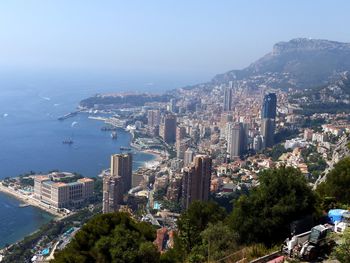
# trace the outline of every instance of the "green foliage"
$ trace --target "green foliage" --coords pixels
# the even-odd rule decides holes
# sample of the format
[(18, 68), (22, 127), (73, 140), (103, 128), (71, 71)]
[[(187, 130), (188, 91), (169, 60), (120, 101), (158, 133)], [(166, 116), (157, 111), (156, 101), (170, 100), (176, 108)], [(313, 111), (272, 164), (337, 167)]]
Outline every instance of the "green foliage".
[(326, 123), (325, 119), (324, 118), (320, 118), (312, 119), (309, 117), (305, 118), (304, 117), (302, 124), (301, 123), (302, 128), (310, 128), (318, 131), (322, 130), (321, 126)]
[(77, 173), (74, 173), (74, 176), (62, 178), (58, 180), (59, 182), (68, 183), (74, 182), (78, 180), (79, 179), (83, 178), (83, 176)]
[(266, 156), (271, 157), (273, 161), (277, 161), (280, 156), (284, 153), (290, 152), (292, 150), (288, 149), (286, 149), (285, 150), (284, 145), (280, 144), (275, 144), (272, 149), (268, 149), (268, 148), (263, 151), (263, 152)]
[(167, 200), (163, 200), (160, 202), (161, 204), (162, 209), (167, 209), (172, 212), (176, 213), (180, 213), (182, 209), (181, 204), (180, 202), (171, 201)]
[(205, 254), (206, 256), (208, 252), (208, 257), (210, 261), (213, 260), (218, 260), (226, 256), (233, 251), (235, 251), (238, 249), (238, 245), (237, 241), (238, 239), (238, 235), (230, 229), (228, 225), (221, 222), (216, 223), (218, 224), (211, 224), (203, 231), (202, 231), (200, 235), (202, 239), (202, 247), (204, 247)]
[(130, 218), (126, 213), (114, 213), (112, 214), (102, 214), (94, 217), (84, 225), (71, 242), (65, 249), (57, 253), (53, 262), (61, 263), (66, 262), (117, 262), (121, 263), (126, 262), (159, 262), (160, 256), (152, 242), (155, 238), (155, 231), (152, 226), (146, 223), (139, 223)]
[(350, 262), (350, 228), (347, 228), (343, 234), (343, 235), (340, 240), (339, 244), (334, 250), (332, 254), (333, 258), (334, 257), (342, 263), (346, 263)]
[(317, 152), (317, 147), (311, 145), (307, 147), (303, 149), (302, 148), (301, 155), (308, 167), (308, 171), (310, 172), (312, 176), (310, 179), (311, 183), (312, 182), (316, 181), (320, 174), (327, 168), (327, 164), (326, 162), (321, 155)]
[(221, 207), (225, 208), (225, 209), (227, 213), (231, 213), (234, 207), (234, 203), (238, 200), (240, 196), (245, 194), (246, 196), (249, 192), (249, 189), (243, 183), (240, 190), (236, 189), (234, 192), (225, 194), (221, 196), (213, 195), (211, 195), (210, 199), (217, 203)]
[(314, 193), (307, 184), (306, 180), (299, 170), (289, 167), (280, 167), (282, 168), (267, 170), (262, 172), (259, 179), (260, 185), (251, 191), (250, 195), (241, 197), (236, 203), (235, 208), (228, 221), (231, 226), (238, 234), (242, 243), (261, 243), (270, 246), (282, 240), (290, 234), (290, 223), (307, 215), (315, 213), (317, 210), (318, 199)]
[(350, 157), (345, 158), (337, 163), (327, 176), (327, 180), (319, 185), (317, 188), (317, 190), (322, 197), (333, 197), (338, 202), (346, 204), (350, 204), (350, 190), (349, 192), (350, 184)]
[(342, 112), (349, 113), (350, 109), (347, 104), (340, 102), (333, 103), (333, 102), (324, 103), (316, 102), (317, 103), (313, 103), (302, 105), (303, 111), (303, 115), (310, 116), (316, 113), (330, 113), (328, 114), (344, 113)]
[(27, 186), (34, 186), (34, 180), (33, 178), (25, 177), (20, 177), (20, 183), (22, 187)]
[(259, 258), (266, 255), (270, 254), (280, 249), (280, 247), (276, 246), (269, 248), (268, 248), (263, 244), (257, 243), (259, 244), (254, 244), (244, 248), (243, 250), (244, 252), (245, 257), (250, 261), (254, 259)]
[(93, 199), (94, 203), (101, 203), (103, 198), (103, 181), (101, 177), (95, 177), (94, 180), (94, 197)]
[(292, 129), (282, 128), (274, 135), (274, 142), (276, 143), (280, 143), (297, 136), (299, 132), (300, 131), (296, 129)]
[(215, 203), (213, 202), (204, 202), (194, 201), (190, 206), (187, 211), (183, 213), (180, 217), (178, 221), (179, 236), (179, 240), (187, 253), (189, 253), (193, 247), (201, 243), (201, 238), (200, 233), (205, 230), (209, 223), (215, 223), (221, 221), (225, 218), (226, 214), (225, 210)]
[(159, 188), (158, 190), (153, 193), (153, 196), (154, 200), (158, 201), (163, 200), (163, 199), (166, 194), (166, 189), (164, 188)]

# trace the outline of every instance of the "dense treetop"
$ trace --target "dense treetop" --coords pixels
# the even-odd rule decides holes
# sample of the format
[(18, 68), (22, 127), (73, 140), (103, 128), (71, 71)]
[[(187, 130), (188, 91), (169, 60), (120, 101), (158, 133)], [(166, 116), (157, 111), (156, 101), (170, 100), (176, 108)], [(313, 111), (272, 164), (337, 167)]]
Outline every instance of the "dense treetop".
[(278, 242), (290, 235), (290, 223), (295, 220), (301, 219), (305, 216), (311, 215), (317, 212), (317, 198), (315, 194), (307, 184), (306, 180), (299, 170), (289, 167), (280, 167), (282, 168), (267, 170), (261, 173), (259, 179), (260, 185), (251, 191), (248, 196), (242, 196), (237, 202), (229, 220), (230, 225), (239, 235), (241, 242), (246, 243), (263, 243), (269, 246)]
[(347, 157), (337, 163), (327, 176), (326, 181), (322, 183), (318, 186), (317, 190), (320, 194), (322, 196), (326, 198), (334, 198), (338, 202), (344, 204), (350, 205), (350, 190), (349, 192), (350, 186), (350, 157)]
[(122, 263), (126, 262), (130, 263), (135, 262), (158, 262), (160, 255), (153, 243), (155, 239), (155, 231), (152, 226), (146, 223), (139, 223), (132, 219), (125, 213), (114, 213), (112, 214), (104, 214), (98, 215), (84, 225), (65, 249), (55, 255), (55, 259), (51, 262), (60, 263), (66, 263), (111, 262)]

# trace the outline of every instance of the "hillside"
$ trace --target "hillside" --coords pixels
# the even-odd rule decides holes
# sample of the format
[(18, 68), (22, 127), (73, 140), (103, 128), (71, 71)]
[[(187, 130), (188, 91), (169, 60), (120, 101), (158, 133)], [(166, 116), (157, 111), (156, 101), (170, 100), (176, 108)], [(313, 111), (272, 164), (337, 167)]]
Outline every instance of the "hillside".
[(207, 84), (212, 85), (218, 85), (233, 80), (237, 80), (262, 79), (256, 84), (261, 85), (267, 85), (278, 88), (284, 88), (293, 87), (302, 89), (324, 85), (338, 73), (350, 70), (350, 43), (344, 43), (333, 41), (301, 38), (297, 38), (286, 42), (280, 42), (274, 45), (272, 51), (242, 70), (233, 70), (216, 76)]

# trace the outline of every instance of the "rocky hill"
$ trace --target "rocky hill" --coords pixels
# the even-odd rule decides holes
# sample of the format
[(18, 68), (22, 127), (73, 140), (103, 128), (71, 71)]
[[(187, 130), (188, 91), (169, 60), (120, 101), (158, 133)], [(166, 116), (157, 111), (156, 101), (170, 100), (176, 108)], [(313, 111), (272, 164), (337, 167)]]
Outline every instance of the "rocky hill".
[(266, 84), (262, 81), (259, 85), (271, 85), (277, 88), (282, 88), (295, 87), (300, 89), (320, 86), (325, 84), (337, 74), (346, 71), (350, 71), (350, 43), (346, 43), (324, 40), (298, 38), (285, 42), (280, 42), (274, 45), (272, 51), (242, 70), (234, 70), (221, 74), (215, 76), (209, 84), (215, 85), (226, 83), (232, 80), (245, 80), (261, 78), (266, 80)]
[(319, 184), (323, 182), (327, 179), (327, 175), (334, 167), (334, 165), (338, 163), (338, 162), (346, 157), (350, 156), (350, 139), (348, 135), (344, 135), (339, 141), (336, 146), (333, 152), (331, 161), (327, 162), (329, 166), (322, 175), (317, 180), (314, 185), (314, 189), (316, 189)]

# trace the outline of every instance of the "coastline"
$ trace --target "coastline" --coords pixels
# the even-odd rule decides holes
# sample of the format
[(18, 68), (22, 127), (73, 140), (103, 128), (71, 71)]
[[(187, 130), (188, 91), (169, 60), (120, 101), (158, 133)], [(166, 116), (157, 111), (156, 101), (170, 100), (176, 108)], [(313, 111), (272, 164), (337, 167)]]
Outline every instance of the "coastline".
[(65, 216), (58, 212), (50, 208), (41, 202), (29, 196), (24, 195), (15, 190), (9, 188), (0, 183), (0, 192), (9, 195), (22, 202), (31, 206), (33, 206), (38, 208), (52, 215), (53, 215), (55, 220), (60, 220), (64, 218)]
[[(4, 186), (0, 180), (0, 192), (5, 194), (21, 202), (21, 204), (29, 205), (37, 208), (53, 216), (53, 220), (58, 221), (64, 219), (67, 215), (57, 212), (56, 209), (51, 208), (47, 205), (36, 199), (34, 199), (32, 194), (28, 195), (14, 189)], [(133, 140), (133, 136), (129, 142), (129, 146), (133, 148), (138, 152), (148, 154), (153, 156), (152, 160), (144, 161), (141, 167), (145, 167), (150, 168), (155, 166), (162, 162), (164, 158), (164, 154), (160, 152), (148, 149), (141, 149), (137, 147), (134, 147)], [(22, 240), (27, 236), (36, 232), (38, 229), (31, 233), (22, 237), (22, 238), (15, 242), (11, 242), (11, 246), (12, 245), (16, 244)], [(133, 135), (132, 131), (118, 127), (119, 128), (124, 130), (122, 131), (128, 132), (131, 136)], [(0, 257), (2, 252), (3, 252), (5, 248), (0, 251)], [(102, 120), (97, 120), (100, 121)], [(24, 207), (26, 206), (21, 206)]]

